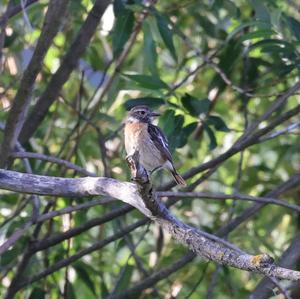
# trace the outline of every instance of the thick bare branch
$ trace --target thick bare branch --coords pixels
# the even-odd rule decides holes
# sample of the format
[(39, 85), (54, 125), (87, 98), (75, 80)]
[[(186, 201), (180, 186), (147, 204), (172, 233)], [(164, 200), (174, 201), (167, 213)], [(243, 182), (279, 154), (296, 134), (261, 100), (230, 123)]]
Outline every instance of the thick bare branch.
[(136, 200), (139, 196), (138, 191), (135, 184), (126, 182), (120, 182), (114, 179), (103, 177), (89, 177), (72, 179), (66, 178), (42, 176), (27, 174), (11, 171), (0, 170), (0, 189), (4, 189), (24, 193), (55, 196), (77, 197), (97, 195), (107, 195), (123, 201), (135, 207), (141, 211), (147, 216), (151, 217), (151, 214), (145, 207), (144, 203)]
[[(223, 265), (226, 265), (249, 271), (251, 271), (282, 279), (296, 280), (300, 280), (300, 272), (295, 271), (275, 266), (272, 259), (267, 255), (264, 254), (256, 256), (245, 254), (224, 245), (224, 243), (219, 243), (208, 238), (195, 228), (187, 225), (176, 219), (158, 199), (149, 182), (143, 177), (139, 177), (139, 184), (120, 182), (116, 180), (107, 178), (93, 178), (89, 177), (85, 178), (71, 179), (49, 177), (26, 174), (10, 171), (0, 170), (0, 188), (18, 192), (33, 193), (43, 195), (78, 196), (99, 195), (99, 194), (111, 196), (130, 204), (138, 209), (145, 215), (158, 223), (176, 239), (188, 247), (200, 256)], [(141, 173), (145, 176), (145, 171)]]

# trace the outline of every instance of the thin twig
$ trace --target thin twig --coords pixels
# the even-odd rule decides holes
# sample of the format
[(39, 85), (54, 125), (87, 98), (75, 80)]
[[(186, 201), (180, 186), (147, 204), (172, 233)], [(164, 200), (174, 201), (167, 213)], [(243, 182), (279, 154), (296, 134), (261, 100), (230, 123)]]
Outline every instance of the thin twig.
[(247, 195), (240, 194), (238, 193), (232, 194), (216, 193), (194, 192), (174, 192), (168, 191), (170, 192), (159, 192), (158, 195), (162, 197), (166, 197), (195, 198), (205, 199), (220, 200), (230, 200), (228, 199), (235, 200), (250, 201), (269, 204), (273, 204), (285, 207), (291, 209), (291, 210), (300, 212), (300, 205), (290, 204), (286, 201), (274, 198), (266, 197), (259, 197)]
[(14, 152), (10, 155), (14, 158), (28, 159), (36, 159), (46, 161), (60, 165), (61, 165), (69, 169), (75, 170), (77, 172), (85, 176), (97, 177), (96, 176), (96, 174), (88, 171), (83, 168), (68, 161), (51, 156), (37, 153), (27, 152)]
[[(14, 16), (20, 12), (22, 11), (22, 6), (21, 4), (17, 4), (15, 5), (10, 7), (0, 18), (0, 26), (2, 26), (6, 21), (8, 19)], [(26, 8), (39, 1), (40, 0), (26, 0), (24, 7), (25, 8)]]

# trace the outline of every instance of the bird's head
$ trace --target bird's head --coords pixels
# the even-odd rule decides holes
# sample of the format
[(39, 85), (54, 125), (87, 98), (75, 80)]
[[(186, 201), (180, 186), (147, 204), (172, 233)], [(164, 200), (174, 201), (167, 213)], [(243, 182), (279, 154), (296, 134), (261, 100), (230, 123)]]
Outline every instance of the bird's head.
[(160, 115), (161, 114), (151, 111), (149, 107), (145, 105), (140, 105), (134, 107), (129, 111), (127, 121), (130, 122), (138, 122), (151, 123), (153, 117), (156, 117)]

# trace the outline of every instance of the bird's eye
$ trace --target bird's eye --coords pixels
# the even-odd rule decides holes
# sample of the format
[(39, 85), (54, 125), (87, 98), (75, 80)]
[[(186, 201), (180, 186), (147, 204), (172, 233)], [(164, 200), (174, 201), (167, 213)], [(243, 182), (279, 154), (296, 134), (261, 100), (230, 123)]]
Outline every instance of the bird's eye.
[(145, 113), (145, 111), (140, 111), (140, 112), (143, 116)]

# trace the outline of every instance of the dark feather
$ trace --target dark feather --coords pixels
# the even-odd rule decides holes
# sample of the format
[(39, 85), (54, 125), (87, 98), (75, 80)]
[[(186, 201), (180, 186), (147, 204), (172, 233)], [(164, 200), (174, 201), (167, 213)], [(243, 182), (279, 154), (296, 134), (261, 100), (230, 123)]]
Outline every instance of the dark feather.
[(173, 164), (172, 159), (171, 152), (170, 154), (169, 148), (168, 141), (166, 137), (159, 127), (156, 126), (151, 124), (148, 124), (148, 132), (150, 136), (151, 139), (157, 148), (159, 149), (163, 156)]

